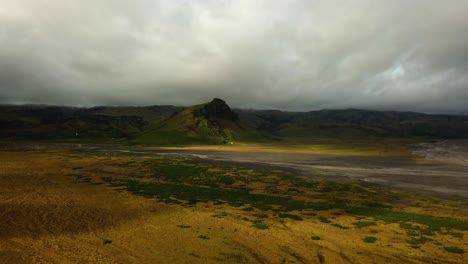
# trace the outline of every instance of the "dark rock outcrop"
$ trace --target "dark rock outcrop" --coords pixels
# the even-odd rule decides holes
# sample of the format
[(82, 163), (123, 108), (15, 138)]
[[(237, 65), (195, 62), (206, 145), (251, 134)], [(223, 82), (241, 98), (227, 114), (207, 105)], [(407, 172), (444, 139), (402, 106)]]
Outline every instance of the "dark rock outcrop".
[(214, 98), (211, 102), (207, 104), (202, 108), (197, 111), (196, 115), (199, 116), (203, 116), (209, 120), (221, 119), (234, 121), (238, 120), (238, 117), (236, 113), (234, 113), (224, 100), (218, 98)]

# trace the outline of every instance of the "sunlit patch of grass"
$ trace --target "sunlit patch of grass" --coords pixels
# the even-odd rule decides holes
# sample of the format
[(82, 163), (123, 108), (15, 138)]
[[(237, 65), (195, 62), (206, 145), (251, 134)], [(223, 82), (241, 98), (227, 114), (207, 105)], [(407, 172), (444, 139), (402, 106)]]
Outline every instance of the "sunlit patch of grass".
[(371, 226), (375, 226), (376, 224), (375, 222), (371, 221), (357, 221), (352, 224), (359, 228)]
[(223, 213), (220, 213), (212, 215), (212, 217), (219, 218), (223, 218), (227, 216), (228, 214), (225, 212), (221, 212)]

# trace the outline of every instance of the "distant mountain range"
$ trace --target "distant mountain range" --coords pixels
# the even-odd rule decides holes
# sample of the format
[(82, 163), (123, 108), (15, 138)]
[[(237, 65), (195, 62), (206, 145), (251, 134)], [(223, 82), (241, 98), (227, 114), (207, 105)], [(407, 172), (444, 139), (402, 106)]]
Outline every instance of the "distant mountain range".
[(333, 110), (325, 110), (305, 112), (287, 112), (276, 110), (232, 110), (223, 100), (215, 98), (211, 102), (190, 107), (162, 106), (134, 107), (104, 107), (83, 108), (59, 106), (38, 106), (34, 105), (14, 106), (8, 105), (0, 106), (0, 138), (6, 140), (23, 140), (88, 141), (110, 141), (121, 140), (131, 143), (153, 144), (162, 145), (205, 143), (212, 144), (242, 141), (263, 141), (280, 140), (289, 138), (300, 139), (323, 138), (419, 137), (428, 138), (468, 138), (468, 116), (434, 115), (410, 112), (359, 110), (360, 109)]

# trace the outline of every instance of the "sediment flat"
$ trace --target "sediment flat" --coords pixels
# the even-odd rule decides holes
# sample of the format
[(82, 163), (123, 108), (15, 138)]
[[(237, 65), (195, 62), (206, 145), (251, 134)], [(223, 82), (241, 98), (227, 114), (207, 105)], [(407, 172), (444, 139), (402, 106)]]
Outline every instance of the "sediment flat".
[(341, 181), (353, 181), (363, 183), (376, 184), (396, 188), (418, 191), (429, 192), (440, 196), (457, 198), (468, 198), (468, 166), (446, 158), (442, 159), (435, 159), (432, 155), (429, 159), (422, 155), (421, 146), (414, 155), (402, 157), (394, 156), (383, 156), (331, 154), (264, 152), (257, 151), (253, 152), (175, 148), (176, 149), (160, 148), (129, 150), (122, 151), (149, 153), (188, 157), (208, 162), (239, 164), (250, 166), (276, 168), (287, 170), (293, 170), (304, 176), (316, 177)]

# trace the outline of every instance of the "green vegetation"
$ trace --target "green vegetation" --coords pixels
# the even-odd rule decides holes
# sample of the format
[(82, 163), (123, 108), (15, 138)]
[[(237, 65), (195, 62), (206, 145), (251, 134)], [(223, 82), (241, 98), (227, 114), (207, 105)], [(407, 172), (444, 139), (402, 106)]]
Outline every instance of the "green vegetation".
[(264, 219), (270, 217), (268, 215), (264, 214), (255, 214), (251, 215), (254, 216), (258, 218), (263, 218)]
[[(260, 210), (269, 210), (275, 205), (280, 206), (281, 210), (288, 211), (308, 209), (321, 210), (328, 210), (341, 205), (338, 203), (314, 202), (308, 202), (300, 200), (295, 200), (280, 196), (255, 193), (251, 193), (248, 189), (241, 187), (230, 187), (238, 181), (260, 181), (265, 175), (265, 171), (256, 171), (227, 167), (216, 167), (184, 161), (156, 159), (147, 164), (152, 166), (153, 170), (152, 177), (159, 180), (158, 182), (143, 182), (132, 179), (125, 179), (103, 178), (104, 181), (116, 187), (125, 187), (128, 191), (138, 195), (157, 198), (172, 203), (177, 203), (181, 200), (185, 201), (189, 204), (194, 204), (200, 202), (212, 202), (227, 203), (233, 206), (249, 205)], [(289, 177), (281, 173), (276, 172), (281, 179), (286, 179), (293, 184), (302, 184), (305, 186), (315, 186), (317, 183), (303, 184), (304, 179), (299, 178)], [(208, 187), (229, 187), (231, 188), (210, 188)], [(241, 176), (242, 172), (249, 176)]]
[(147, 183), (130, 180), (125, 180), (117, 182), (113, 180), (109, 181), (115, 186), (126, 186), (127, 190), (135, 194), (150, 197), (155, 197), (170, 203), (176, 201), (170, 198), (175, 197), (179, 200), (189, 201), (191, 203), (216, 201), (218, 200), (226, 202), (239, 202), (252, 204), (252, 206), (262, 208), (262, 205), (273, 204), (287, 204), (289, 200), (285, 198), (260, 194), (252, 194), (245, 190), (227, 190), (175, 184), (163, 183)]
[(354, 207), (346, 207), (348, 208), (343, 208), (347, 213), (357, 215), (372, 217), (379, 220), (390, 223), (413, 222), (427, 226), (427, 231), (439, 231), (443, 228), (449, 229), (464, 230), (468, 230), (468, 222), (463, 221), (449, 218), (438, 217), (434, 217), (429, 215), (414, 213), (404, 212), (380, 208)]
[(254, 223), (253, 221), (253, 226), (258, 229), (263, 230), (268, 229), (268, 225), (266, 224), (262, 221), (255, 221)]
[(363, 241), (367, 243), (374, 243), (378, 240), (376, 239), (378, 238), (369, 236), (364, 238), (363, 237)]
[(383, 204), (382, 203), (374, 202), (366, 202), (368, 203), (363, 203), (364, 206), (378, 208), (392, 208), (392, 206)]
[(432, 230), (429, 228), (425, 228), (420, 226), (405, 222), (401, 223), (400, 222), (400, 227), (406, 230), (407, 234), (411, 236), (416, 236), (420, 235), (433, 236), (434, 234), (434, 230)]
[(316, 216), (316, 214), (314, 213), (307, 212), (303, 212), (300, 214), (307, 216)]
[[(448, 218), (434, 217), (429, 215), (405, 212), (394, 210), (388, 205), (381, 203), (367, 200), (361, 203), (344, 199), (339, 200), (331, 198), (326, 193), (320, 196), (328, 201), (294, 199), (284, 193), (273, 190), (268, 195), (249, 188), (249, 184), (275, 184), (280, 181), (285, 185), (286, 190), (292, 188), (306, 188), (311, 192), (322, 193), (325, 186), (334, 192), (359, 194), (363, 197), (382, 197), (384, 193), (353, 184), (340, 183), (329, 181), (315, 181), (276, 171), (255, 170), (226, 166), (214, 166), (181, 159), (173, 159), (159, 158), (145, 161), (144, 165), (151, 168), (151, 181), (143, 180), (136, 177), (132, 179), (118, 178), (102, 178), (106, 182), (117, 188), (122, 188), (137, 195), (156, 198), (167, 203), (179, 204), (189, 206), (198, 203), (228, 204), (234, 207), (243, 207), (242, 210), (248, 212), (256, 209), (264, 211), (275, 210), (280, 218), (288, 218), (299, 221), (303, 219), (302, 217), (288, 212), (295, 211), (303, 211), (302, 215), (315, 215), (311, 210), (318, 211), (340, 209), (335, 214), (349, 214), (357, 216), (368, 217), (388, 223), (397, 223), (412, 236), (429, 236), (438, 231), (445, 230), (468, 230), (468, 222)], [(359, 228), (377, 225), (374, 221), (365, 221), (361, 220), (352, 224)], [(327, 217), (320, 216), (319, 221), (323, 223), (332, 223)], [(78, 180), (87, 179), (80, 175), (72, 174)], [(347, 229), (347, 227), (334, 223), (333, 226), (343, 229)]]
[(112, 242), (112, 240), (106, 239), (104, 239), (103, 242), (104, 245), (111, 244)]
[(419, 236), (421, 237), (416, 237), (410, 238), (407, 242), (414, 248), (418, 248), (420, 244), (423, 244), (429, 241), (433, 241), (433, 240), (424, 236)]
[(210, 238), (204, 235), (199, 235), (198, 238), (205, 240), (211, 239)]
[(331, 227), (332, 226), (345, 230), (350, 228), (349, 227), (345, 226), (335, 223), (331, 223)]
[(85, 175), (75, 174), (67, 174), (66, 176), (75, 178), (72, 180), (77, 183), (90, 183), (92, 180), (92, 178), (84, 176)]
[[(406, 240), (408, 250), (439, 243), (436, 239), (447, 245), (459, 246), (457, 237), (462, 238), (463, 233), (455, 230), (468, 231), (468, 223), (460, 220), (402, 211), (389, 205), (395, 200), (395, 194), (375, 187), (369, 187), (352, 184), (309, 179), (281, 171), (252, 169), (239, 167), (214, 165), (180, 158), (154, 157), (146, 157), (140, 161), (124, 162), (115, 165), (119, 170), (137, 167), (141, 172), (130, 177), (120, 174), (112, 175), (102, 179), (110, 185), (140, 196), (155, 198), (163, 202), (190, 207), (198, 204), (202, 207), (216, 207), (213, 217), (236, 219), (259, 230), (271, 229), (276, 231), (274, 221), (284, 222), (288, 220), (300, 221), (307, 218), (307, 221), (330, 224), (337, 233), (345, 233), (360, 232), (356, 229), (346, 230), (353, 226), (357, 228), (367, 228), (366, 234), (360, 236), (365, 243), (376, 243), (380, 234), (375, 235), (376, 231), (369, 229), (377, 225), (379, 230), (386, 230), (382, 225), (388, 223), (396, 223), (409, 237), (399, 239)], [(358, 219), (351, 224), (341, 225), (342, 217)], [(80, 181), (87, 178), (80, 174), (72, 174), (70, 179)], [(190, 226), (181, 224), (177, 228), (190, 228)], [(321, 240), (320, 236), (312, 236), (312, 240)], [(448, 251), (460, 252), (451, 246)], [(84, 174), (88, 170), (74, 170)], [(442, 241), (438, 235), (447, 235)], [(226, 205), (237, 208), (225, 209)], [(203, 234), (199, 239), (208, 239)], [(398, 199), (408, 199), (403, 196)]]
[(279, 214), (279, 217), (282, 218), (287, 218), (297, 221), (301, 221), (304, 219), (299, 216), (293, 214), (289, 214), (285, 213), (283, 214)]
[(210, 171), (208, 166), (199, 165), (193, 164), (167, 164), (163, 162), (158, 162), (153, 165), (153, 177), (161, 179), (167, 181), (172, 182), (195, 183), (201, 185), (215, 186), (219, 184), (231, 185), (236, 181), (231, 177), (227, 176), (222, 173), (217, 173)]
[(463, 233), (461, 233), (451, 232), (450, 235), (454, 237), (462, 239), (464, 237)]
[(465, 252), (463, 249), (456, 247), (444, 247), (444, 250), (451, 253), (462, 254), (466, 253)]

